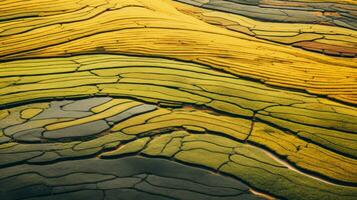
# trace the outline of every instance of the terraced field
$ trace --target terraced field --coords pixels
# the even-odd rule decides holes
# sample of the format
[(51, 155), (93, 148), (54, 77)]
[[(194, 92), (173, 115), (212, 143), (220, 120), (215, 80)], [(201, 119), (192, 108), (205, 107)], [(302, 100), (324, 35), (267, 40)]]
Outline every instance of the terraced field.
[(176, 0), (3, 0), (0, 6), (0, 199), (57, 200), (172, 199), (229, 199), (353, 200), (357, 198), (357, 0)]

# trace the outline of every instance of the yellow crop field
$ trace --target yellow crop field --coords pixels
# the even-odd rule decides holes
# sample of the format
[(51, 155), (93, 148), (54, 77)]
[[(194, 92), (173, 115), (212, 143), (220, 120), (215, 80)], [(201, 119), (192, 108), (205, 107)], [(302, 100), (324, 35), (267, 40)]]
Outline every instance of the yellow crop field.
[(141, 200), (172, 199), (228, 199), (355, 200), (357, 196), (357, 0), (249, 0), (57, 0), (3, 0), (0, 4), (0, 198), (7, 200), (24, 199), (40, 200), (63, 199), (137, 199)]

